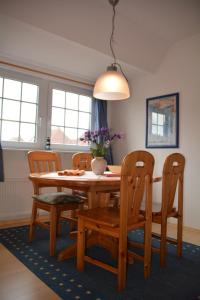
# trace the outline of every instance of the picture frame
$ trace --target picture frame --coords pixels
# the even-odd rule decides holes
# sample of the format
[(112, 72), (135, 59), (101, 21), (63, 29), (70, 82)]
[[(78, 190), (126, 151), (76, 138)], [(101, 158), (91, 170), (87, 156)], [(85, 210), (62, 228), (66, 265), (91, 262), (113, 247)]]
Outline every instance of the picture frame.
[(148, 98), (146, 100), (146, 148), (179, 148), (179, 93), (170, 94)]

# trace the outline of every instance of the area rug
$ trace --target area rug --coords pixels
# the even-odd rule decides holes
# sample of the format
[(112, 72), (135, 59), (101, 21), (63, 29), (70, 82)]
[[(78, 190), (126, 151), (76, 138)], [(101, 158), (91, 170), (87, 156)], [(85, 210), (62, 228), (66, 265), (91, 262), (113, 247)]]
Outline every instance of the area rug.
[[(200, 247), (188, 243), (184, 243), (183, 248), (183, 257), (180, 259), (176, 258), (176, 247), (172, 245), (168, 245), (167, 267), (163, 268), (159, 268), (159, 254), (153, 254), (152, 261), (152, 269), (150, 278), (146, 281), (143, 277), (143, 264), (138, 262), (128, 266), (126, 289), (122, 292), (117, 292), (117, 279), (116, 275), (90, 264), (86, 263), (85, 272), (79, 273), (76, 268), (76, 263), (75, 259), (70, 259), (63, 262), (58, 262), (56, 257), (49, 257), (49, 238), (48, 231), (37, 227), (35, 238), (31, 245), (28, 241), (28, 225), (19, 227), (0, 230), (0, 242), (25, 265), (62, 298), (69, 300), (73, 299), (92, 300), (120, 300), (124, 299), (143, 300), (171, 300), (187, 300), (200, 299)], [(57, 253), (73, 242), (68, 236), (68, 224), (63, 224), (62, 232), (62, 236), (57, 239)], [(109, 253), (103, 249), (98, 247), (94, 247), (89, 250), (92, 257), (98, 257), (113, 264), (115, 263), (111, 258)], [(139, 230), (130, 233), (130, 239), (135, 240), (143, 240), (143, 233)], [(157, 245), (157, 241), (153, 239), (154, 245)]]

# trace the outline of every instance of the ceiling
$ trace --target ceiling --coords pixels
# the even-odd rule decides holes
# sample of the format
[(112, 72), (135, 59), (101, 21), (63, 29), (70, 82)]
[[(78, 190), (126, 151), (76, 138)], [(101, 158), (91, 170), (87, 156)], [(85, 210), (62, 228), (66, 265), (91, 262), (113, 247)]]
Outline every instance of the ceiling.
[[(117, 12), (116, 19), (115, 42), (114, 48), (118, 59), (142, 71), (153, 72), (157, 69), (169, 49), (178, 41), (200, 33), (200, 0), (121, 0), (116, 8)], [(0, 13), (10, 16), (44, 30), (98, 51), (107, 55), (111, 55), (109, 47), (109, 40), (111, 29), (112, 8), (107, 0), (19, 0), (15, 1), (11, 0), (0, 0)]]

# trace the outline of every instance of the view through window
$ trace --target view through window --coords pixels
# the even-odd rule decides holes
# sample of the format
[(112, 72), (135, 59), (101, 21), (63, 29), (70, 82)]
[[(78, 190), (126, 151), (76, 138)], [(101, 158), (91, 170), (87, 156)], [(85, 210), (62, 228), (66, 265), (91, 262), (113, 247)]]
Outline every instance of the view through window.
[(3, 77), (0, 77), (0, 141), (19, 142), (24, 142), (33, 143), (36, 141), (37, 135), (36, 127), (37, 121), (38, 104), (39, 92), (39, 88), (37, 85), (28, 83), (23, 81), (15, 80)]
[(91, 97), (83, 95), (77, 93), (73, 93), (66, 90), (52, 89), (52, 101), (51, 124), (51, 144), (79, 145), (84, 146), (85, 144), (80, 141), (80, 137), (91, 127)]

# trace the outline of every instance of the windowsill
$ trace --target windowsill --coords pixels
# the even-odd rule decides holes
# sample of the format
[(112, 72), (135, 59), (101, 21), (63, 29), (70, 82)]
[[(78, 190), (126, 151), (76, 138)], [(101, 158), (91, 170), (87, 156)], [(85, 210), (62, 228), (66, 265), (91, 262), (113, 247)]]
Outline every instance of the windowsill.
[[(37, 150), (44, 151), (46, 150), (43, 148), (21, 148), (7, 147), (3, 147), (2, 150), (5, 151), (23, 151), (25, 152)], [(81, 148), (73, 149), (53, 149), (53, 148), (49, 151), (54, 151), (60, 153), (67, 153), (84, 152), (89, 152), (89, 148), (85, 149), (79, 149)]]

